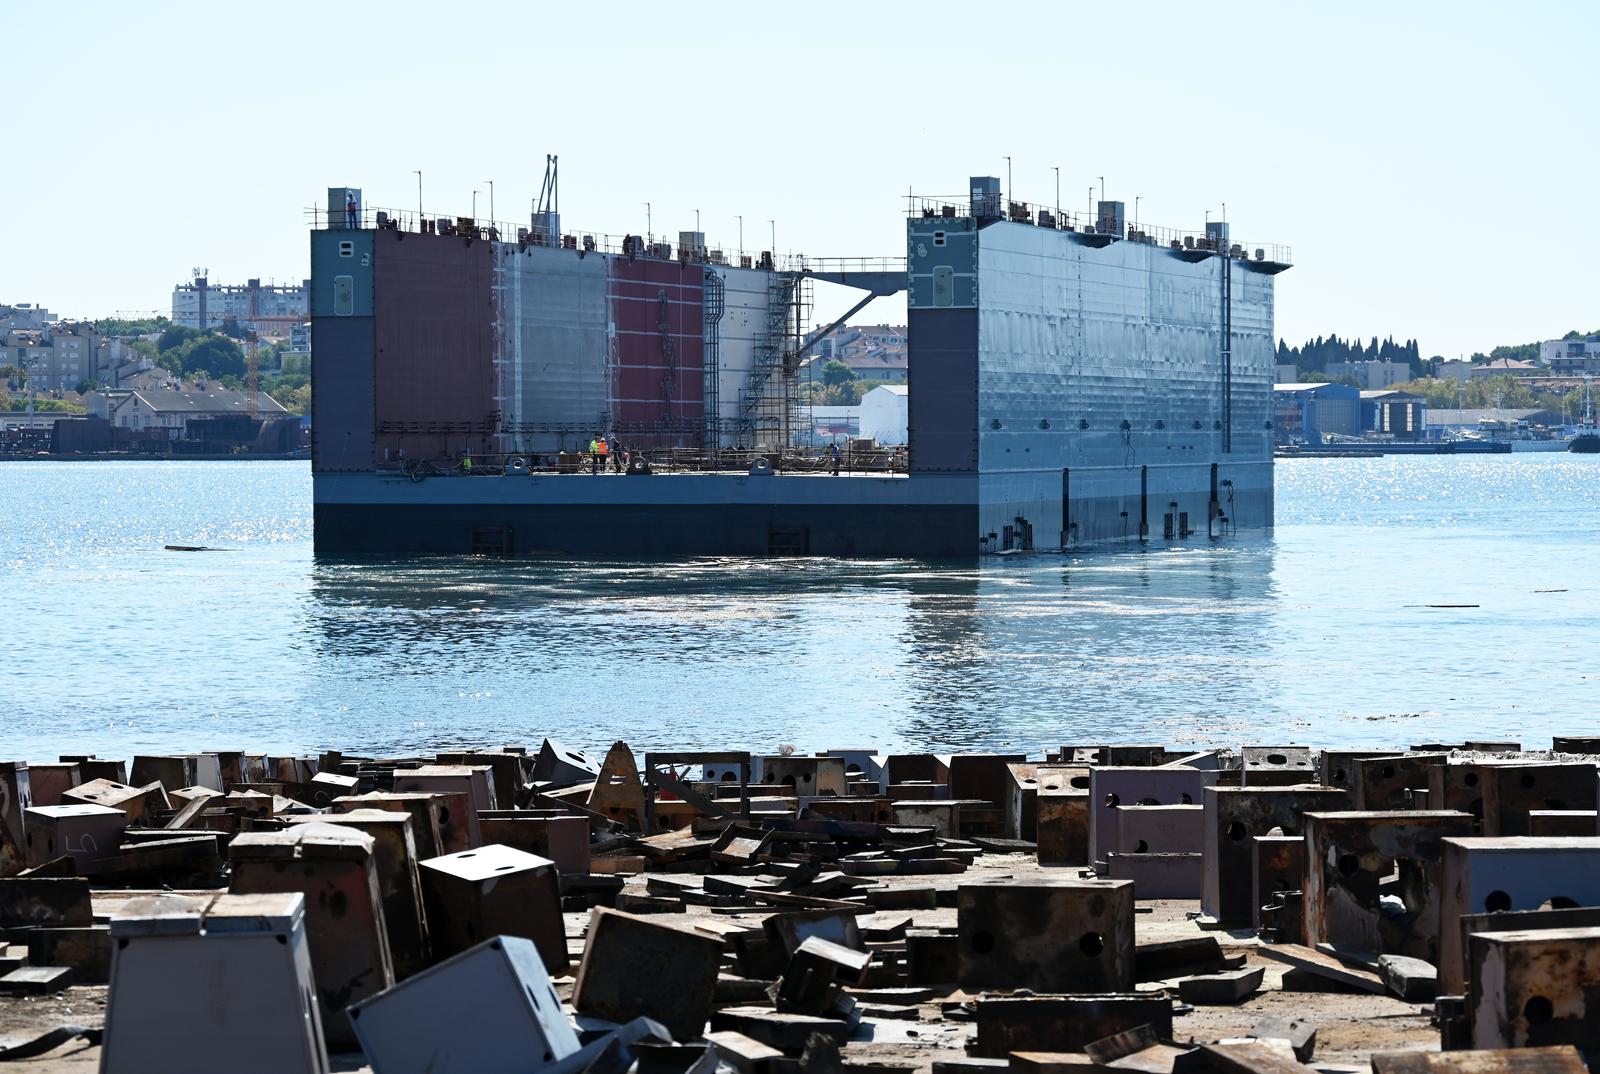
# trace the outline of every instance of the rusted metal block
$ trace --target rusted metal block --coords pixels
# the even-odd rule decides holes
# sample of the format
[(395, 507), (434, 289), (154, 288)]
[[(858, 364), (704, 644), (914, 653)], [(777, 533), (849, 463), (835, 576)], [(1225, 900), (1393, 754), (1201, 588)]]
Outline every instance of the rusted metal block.
[(174, 755), (170, 756), (136, 755), (132, 760), (129, 782), (140, 787), (158, 781), (169, 791), (201, 784), (198, 759), (195, 755)]
[(123, 812), (129, 825), (142, 823), (147, 812), (165, 811), (171, 807), (162, 784), (153, 783), (143, 787), (135, 787), (103, 779), (94, 779), (63, 792), (62, 804), (90, 804), (116, 809)]
[(1600, 1051), (1600, 996), (1595, 995), (1595, 983), (1600, 980), (1600, 929), (1556, 929), (1535, 931), (1479, 933), (1472, 937), (1469, 954), (1471, 963), (1468, 1005), (1471, 1012), (1473, 1048), (1490, 1049), (1571, 1045), (1588, 1054)]
[(1183, 1002), (1195, 1005), (1206, 1005), (1215, 1006), (1236, 1004), (1255, 993), (1260, 988), (1264, 975), (1264, 967), (1256, 967), (1185, 978), (1179, 981), (1179, 995)]
[(1140, 982), (1167, 980), (1182, 976), (1216, 973), (1224, 969), (1224, 954), (1215, 936), (1204, 935), (1174, 940), (1149, 942), (1137, 944), (1135, 950), (1135, 979)]
[(900, 801), (922, 801), (947, 799), (950, 797), (948, 784), (937, 784), (925, 781), (910, 781), (889, 784), (886, 796), (892, 803)]
[(1089, 834), (1091, 815), (1090, 791), (1069, 785), (1074, 777), (1062, 777), (1059, 781), (1045, 776), (1037, 795), (1036, 854), (1039, 865), (1082, 866), (1089, 863)]
[[(24, 843), (24, 811), (32, 805), (28, 766), (25, 762), (0, 762), (0, 827), (5, 828), (5, 834), (0, 836), (0, 877), (10, 875), (7, 871), (7, 859), (13, 855), (22, 855)], [(17, 867), (13, 863), (12, 872)], [(6, 854), (9, 845), (10, 855)]]
[[(411, 817), (411, 831), (418, 861), (470, 848), (466, 845), (465, 811), (469, 808), (467, 795), (443, 795), (419, 793), (372, 792), (364, 795), (349, 796), (333, 800), (332, 810), (336, 813), (369, 808), (405, 812)], [(448, 825), (451, 835), (449, 839), (443, 834)], [(461, 812), (451, 812), (452, 808)]]
[(943, 838), (956, 838), (962, 834), (962, 817), (963, 807), (983, 807), (988, 804), (975, 800), (947, 800), (897, 801), (893, 803), (894, 823), (899, 826), (932, 828), (937, 835)]
[(13, 970), (0, 977), (0, 996), (31, 996), (46, 995), (61, 992), (75, 982), (74, 971), (68, 967), (30, 965)]
[(1235, 1040), (1202, 1045), (1177, 1057), (1173, 1065), (1173, 1074), (1311, 1074), (1312, 1069), (1299, 1062), (1292, 1049), (1282, 1041), (1270, 1040)]
[(950, 755), (946, 761), (952, 798), (984, 801), (997, 806), (1004, 801), (1009, 780), (1007, 766), (1028, 761), (1026, 755), (1019, 753), (965, 753)]
[(1554, 736), (1552, 740), (1553, 752), (1575, 754), (1600, 755), (1600, 737), (1592, 736)]
[(1310, 748), (1305, 746), (1247, 746), (1242, 749), (1242, 785), (1247, 787), (1258, 786), (1282, 786), (1319, 783)]
[(1563, 810), (1593, 810), (1596, 806), (1596, 768), (1592, 762), (1570, 762), (1566, 763), (1506, 763), (1490, 766), (1484, 813), (1484, 834), (1490, 836), (1531, 836), (1529, 814), (1532, 809)]
[(743, 865), (755, 864), (759, 855), (770, 849), (775, 837), (770, 830), (730, 824), (722, 832), (710, 849), (710, 856), (713, 861), (724, 864)]
[(1430, 808), (1456, 810), (1470, 813), (1475, 819), (1474, 835), (1485, 834), (1483, 825), (1491, 764), (1479, 761), (1456, 761), (1431, 767), (1427, 770), (1428, 784), (1428, 801)]
[(1519, 837), (1482, 837), (1447, 839), (1444, 844), (1439, 966), (1442, 992), (1455, 995), (1468, 977), (1459, 922), (1464, 915), (1511, 910), (1533, 910), (1546, 906), (1600, 906), (1600, 836), (1549, 838)]
[(1164, 995), (1110, 994), (1016, 998), (980, 996), (975, 1005), (976, 1036), (968, 1051), (979, 1058), (1004, 1058), (1014, 1051), (1081, 1050), (1090, 1043), (1142, 1026), (1150, 1026), (1158, 1039), (1172, 1039), (1172, 1002)]
[(1580, 1051), (1569, 1046), (1537, 1048), (1521, 1048), (1512, 1050), (1383, 1052), (1373, 1053), (1370, 1060), (1373, 1074), (1589, 1074)]
[(1037, 806), (1036, 801), (1038, 781), (1036, 764), (1024, 762), (1007, 765), (1007, 776), (1001, 804), (1004, 821), (1004, 836), (1008, 838), (1019, 838), (1032, 842), (1036, 837)]
[[(1600, 928), (1600, 906), (1555, 909), (1514, 911), (1464, 915), (1460, 917), (1461, 951), (1469, 951), (1472, 935), (1484, 932), (1503, 932), (1566, 928)], [(1467, 986), (1466, 977), (1450, 980), (1441, 976), (1441, 984), (1455, 994), (1465, 994)]]
[(354, 777), (331, 772), (318, 772), (308, 784), (310, 793), (308, 804), (320, 809), (329, 808), (335, 799), (356, 794), (360, 781)]
[(910, 983), (918, 985), (933, 985), (954, 984), (960, 975), (960, 945), (957, 936), (932, 929), (912, 929), (907, 931), (905, 939), (907, 959), (907, 978)]
[(247, 781), (245, 755), (242, 751), (228, 751), (216, 752), (222, 785), (220, 789), (224, 793), (233, 784)]
[(1355, 762), (1357, 772), (1355, 808), (1368, 811), (1405, 809), (1411, 806), (1410, 788), (1428, 788), (1430, 784), (1429, 768), (1444, 765), (1448, 757), (1444, 753), (1416, 754), (1412, 753), (1365, 758)]
[(1438, 972), (1436, 967), (1427, 961), (1402, 955), (1385, 954), (1378, 958), (1378, 973), (1390, 993), (1405, 1002), (1418, 1003), (1432, 1002), (1438, 994)]
[(40, 927), (87, 927), (93, 923), (89, 881), (74, 877), (18, 877), (0, 881), (0, 929)]
[(110, 930), (105, 924), (76, 927), (36, 928), (27, 933), (28, 960), (35, 966), (62, 966), (72, 968), (74, 984), (104, 984), (109, 982), (112, 953)]
[(763, 923), (764, 934), (783, 952), (785, 958), (792, 956), (806, 939), (816, 936), (853, 949), (864, 950), (865, 946), (854, 910), (830, 909), (814, 909), (781, 913), (768, 918)]
[(1203, 884), (1204, 870), (1202, 853), (1122, 853), (1112, 852), (1107, 863), (1109, 879), (1133, 882), (1139, 899), (1195, 899), (1199, 897)]
[(485, 939), (498, 935), (522, 936), (533, 941), (552, 976), (566, 973), (569, 966), (560, 901), (560, 881), (552, 861), (505, 846), (492, 845), (423, 861), (419, 867), (427, 927), (435, 959), (441, 959), (470, 948)]
[(1560, 810), (1536, 810), (1529, 810), (1529, 836), (1540, 837), (1590, 836), (1600, 833), (1600, 813), (1595, 810), (1564, 809)]
[[(1128, 766), (1114, 768), (1096, 767), (1091, 772), (1091, 803), (1090, 853), (1093, 862), (1104, 862), (1111, 851), (1131, 851), (1135, 848), (1122, 846), (1117, 842), (1118, 808), (1122, 806), (1193, 805), (1201, 802), (1205, 787), (1216, 785), (1217, 772), (1185, 768), (1139, 767)], [(1179, 849), (1185, 851), (1199, 851), (1198, 840), (1195, 845)]]
[(232, 790), (223, 799), (221, 805), (227, 812), (254, 818), (269, 818), (273, 815), (274, 805), (273, 796), (259, 791), (249, 790)]
[[(1305, 837), (1301, 836), (1255, 836), (1252, 840), (1252, 903), (1254, 914), (1251, 924), (1253, 928), (1261, 928), (1261, 909), (1279, 892), (1304, 890), (1307, 858)], [(1303, 930), (1297, 930), (1296, 937), (1303, 936)]]
[(601, 772), (600, 765), (583, 753), (548, 738), (543, 741), (535, 760), (532, 776), (534, 781), (546, 783), (558, 787), (575, 785), (596, 780)]
[(889, 784), (926, 782), (940, 784), (949, 784), (948, 756), (928, 754), (889, 755), (886, 764), (887, 777)]
[(740, 1074), (765, 1074), (771, 1062), (783, 1058), (782, 1051), (736, 1031), (726, 1030), (707, 1032), (706, 1039), (716, 1046), (718, 1058)]
[(515, 809), (521, 796), (524, 783), (528, 782), (536, 765), (524, 755), (498, 751), (463, 751), (440, 753), (436, 759), (439, 765), (487, 766), (489, 770), (497, 809)]
[(63, 855), (72, 858), (80, 873), (91, 874), (100, 861), (115, 854), (129, 819), (121, 810), (92, 804), (62, 804), (51, 806), (36, 806), (27, 810), (27, 831), (24, 851), (29, 867), (36, 867)]
[(356, 1001), (384, 990), (395, 982), (383, 911), (382, 896), (374, 856), (374, 839), (359, 830), (327, 824), (306, 823), (275, 832), (248, 832), (235, 837), (229, 847), (231, 895), (304, 894), (305, 924), (325, 1039), (332, 1049), (353, 1048), (358, 1042), (344, 1010)]
[(1262, 943), (1256, 952), (1263, 957), (1288, 964), (1293, 967), (1357, 990), (1380, 995), (1387, 990), (1377, 974), (1356, 966), (1349, 965), (1330, 954), (1302, 945), (1276, 943), (1272, 944)]
[(838, 1011), (842, 985), (861, 985), (873, 956), (867, 952), (854, 950), (818, 937), (809, 937), (791, 957), (775, 989), (774, 1000), (779, 1011), (829, 1015)]
[(960, 885), (957, 892), (961, 987), (966, 990), (1027, 988), (1040, 992), (1131, 990), (1134, 980), (1134, 885), (1128, 881), (1091, 881), (1003, 882)]
[(804, 818), (827, 818), (850, 822), (887, 824), (893, 822), (892, 805), (887, 797), (849, 797), (815, 799), (805, 803)]
[(581, 1045), (532, 942), (518, 937), (494, 937), (354, 1006), (350, 1013), (366, 1055), (375, 1070), (385, 1072), (427, 1071), (431, 1074), (484, 1074), (489, 1071), (544, 1070), (578, 1052)]
[[(1438, 959), (1443, 839), (1471, 835), (1473, 820), (1470, 814), (1456, 811), (1344, 812), (1308, 812), (1304, 818), (1308, 866), (1304, 893), (1306, 944), (1330, 943), (1369, 952), (1401, 954), (1433, 963)], [(1379, 908), (1380, 886), (1398, 868), (1398, 895), (1405, 907), (1402, 914), (1383, 914)]]
[(101, 759), (90, 756), (84, 757), (68, 757), (62, 756), (61, 761), (73, 761), (79, 765), (81, 779), (86, 783), (97, 780), (105, 780), (113, 783), (128, 784), (128, 765), (126, 761), (109, 759)]
[(468, 797), (465, 825), (469, 847), (482, 846), (482, 840), (477, 821), (477, 811), (497, 809), (491, 776), (492, 770), (487, 766), (457, 765), (431, 765), (409, 770), (396, 770), (393, 791), (403, 793), (417, 792), (453, 794), (467, 793)]
[(32, 807), (42, 807), (60, 805), (65, 792), (82, 783), (80, 767), (75, 763), (43, 763), (35, 762), (26, 766)]
[(1205, 811), (1204, 881), (1201, 909), (1227, 927), (1245, 927), (1255, 919), (1252, 884), (1253, 837), (1272, 834), (1275, 828), (1290, 836), (1302, 832), (1302, 815), (1307, 811), (1341, 809), (1347, 805), (1347, 792), (1336, 788), (1243, 788), (1207, 787), (1202, 794)]
[(1316, 768), (1319, 781), (1323, 785), (1354, 791), (1359, 779), (1358, 762), (1364, 759), (1399, 755), (1397, 750), (1362, 749), (1358, 750), (1324, 750), (1319, 755)]
[(792, 794), (803, 796), (814, 795), (830, 795), (841, 796), (846, 793), (845, 760), (835, 757), (808, 757), (795, 755), (761, 757), (762, 783), (786, 786)]
[(1099, 763), (1105, 766), (1127, 767), (1143, 767), (1160, 766), (1170, 759), (1166, 746), (1153, 744), (1111, 744), (1099, 748), (1102, 759)]
[(169, 832), (158, 830), (153, 833), (157, 838), (125, 842), (116, 855), (102, 860), (97, 864), (95, 874), (98, 879), (129, 886), (153, 886), (164, 884), (179, 886), (208, 887), (217, 884), (224, 866), (216, 832)]
[(688, 1040), (701, 1036), (712, 1008), (724, 945), (721, 939), (697, 930), (660, 924), (617, 911), (597, 907), (591, 915), (586, 943), (573, 990), (573, 1006), (579, 1013), (621, 1022), (642, 1015), (667, 1026), (675, 1039)]
[(418, 858), (412, 836), (410, 815), (402, 812), (376, 809), (360, 809), (343, 813), (291, 818), (291, 823), (326, 823), (350, 827), (371, 837), (384, 913), (384, 922), (397, 981), (426, 969), (430, 960), (417, 867)]
[(1200, 853), (1204, 843), (1204, 807), (1197, 802), (1191, 805), (1120, 805), (1115, 812), (1116, 829), (1114, 851), (1127, 854)]
[(878, 795), (886, 792), (888, 785), (887, 766), (875, 750), (858, 748), (837, 748), (821, 751), (819, 756), (836, 757), (844, 761), (847, 782), (869, 781), (874, 785), (869, 794)]
[(554, 810), (520, 811), (495, 810), (479, 813), (479, 826), (485, 843), (504, 845), (553, 860), (561, 875), (589, 873), (590, 863), (590, 825), (588, 819)]
[(131, 900), (112, 918), (111, 931), (115, 946), (101, 1070), (108, 1074), (193, 1070), (216, 1066), (218, 1056), (226, 1056), (225, 1069), (243, 1074), (324, 1074), (329, 1068), (320, 1028), (304, 919), (305, 899), (298, 893), (258, 895), (222, 895), (193, 899), (176, 896), (146, 896)]
[(1296, 1059), (1303, 1063), (1310, 1063), (1315, 1053), (1317, 1040), (1317, 1029), (1315, 1025), (1302, 1020), (1273, 1015), (1264, 1019), (1252, 1028), (1250, 1035), (1259, 1040), (1282, 1041), (1289, 1046)]

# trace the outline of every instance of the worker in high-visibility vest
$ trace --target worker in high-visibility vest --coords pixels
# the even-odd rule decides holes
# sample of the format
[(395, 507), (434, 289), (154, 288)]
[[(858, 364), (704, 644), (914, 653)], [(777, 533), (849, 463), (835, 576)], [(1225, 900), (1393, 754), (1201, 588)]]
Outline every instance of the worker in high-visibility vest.
[(590, 443), (591, 463), (591, 474), (596, 475), (603, 473), (606, 457), (608, 453), (607, 443), (603, 435), (597, 435)]

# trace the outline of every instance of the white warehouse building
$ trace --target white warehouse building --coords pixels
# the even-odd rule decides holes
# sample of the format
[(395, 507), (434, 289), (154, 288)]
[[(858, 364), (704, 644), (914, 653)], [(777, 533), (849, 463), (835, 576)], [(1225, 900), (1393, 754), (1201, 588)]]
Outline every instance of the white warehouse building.
[(881, 385), (864, 394), (860, 404), (860, 436), (872, 438), (883, 445), (903, 445), (908, 443), (908, 389), (906, 385)]

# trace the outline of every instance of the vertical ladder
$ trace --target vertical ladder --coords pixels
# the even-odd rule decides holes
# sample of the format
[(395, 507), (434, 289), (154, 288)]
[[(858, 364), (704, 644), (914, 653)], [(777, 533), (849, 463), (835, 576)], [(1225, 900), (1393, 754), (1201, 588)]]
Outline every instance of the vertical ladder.
[(1231, 304), (1232, 260), (1230, 248), (1224, 239), (1221, 261), (1223, 275), (1222, 288), (1221, 356), (1222, 379), (1222, 436), (1221, 449), (1224, 454), (1231, 454), (1232, 414), (1232, 355)]
[(725, 308), (725, 284), (721, 275), (714, 269), (708, 269), (705, 273), (703, 295), (703, 376), (704, 428), (702, 448), (707, 451), (717, 451), (721, 446), (720, 367), (720, 324)]

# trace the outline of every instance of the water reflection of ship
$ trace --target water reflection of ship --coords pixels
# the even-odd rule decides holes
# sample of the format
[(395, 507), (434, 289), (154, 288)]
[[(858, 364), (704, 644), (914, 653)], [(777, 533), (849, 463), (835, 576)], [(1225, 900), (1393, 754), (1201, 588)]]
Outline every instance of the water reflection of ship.
[(899, 738), (953, 751), (1058, 746), (1070, 741), (1208, 741), (1273, 713), (1272, 685), (1253, 672), (1273, 643), (1273, 546), (1263, 541), (1240, 547), (1102, 554), (1065, 563), (1017, 562), (1004, 569), (939, 575), (939, 585), (928, 591), (913, 590), (908, 603), (906, 677), (911, 702), (894, 730)]

